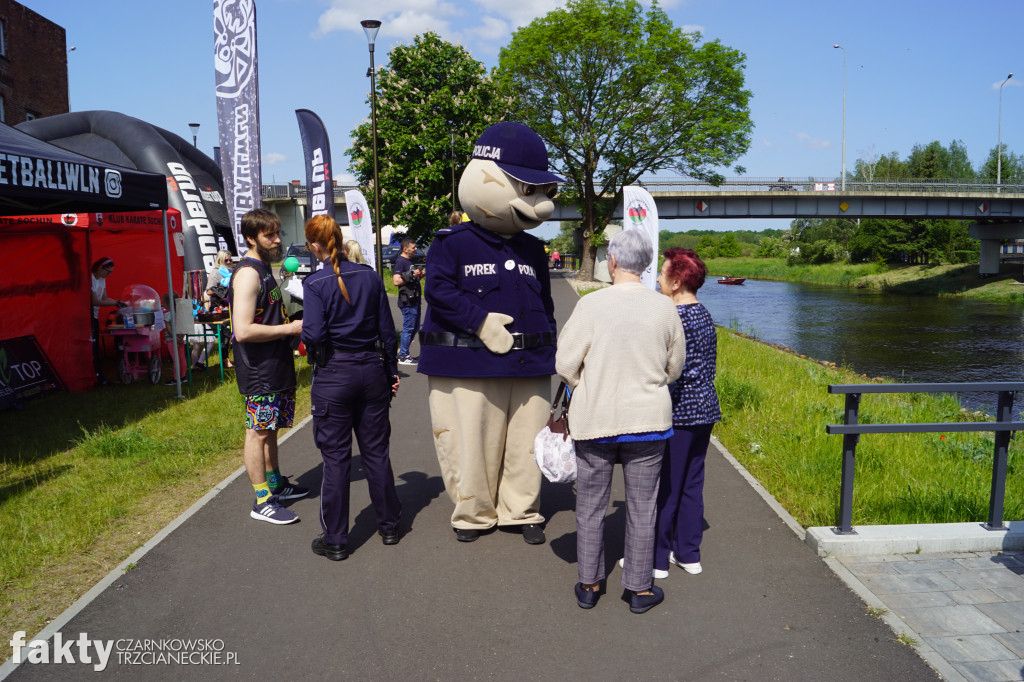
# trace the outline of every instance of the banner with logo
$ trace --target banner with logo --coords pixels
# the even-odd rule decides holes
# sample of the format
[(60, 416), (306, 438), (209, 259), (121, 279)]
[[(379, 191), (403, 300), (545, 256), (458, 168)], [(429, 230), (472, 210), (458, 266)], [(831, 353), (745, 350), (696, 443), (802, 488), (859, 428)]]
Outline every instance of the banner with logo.
[(295, 110), (297, 118), (305, 158), (307, 196), (306, 219), (323, 213), (335, 219), (335, 210), (333, 186), (333, 176), (328, 136), (323, 122), (314, 112), (304, 109)]
[(375, 244), (371, 217), (366, 200), (359, 190), (349, 190), (344, 193), (348, 213), (349, 223), (354, 238), (359, 244), (365, 259), (370, 266), (377, 270)]
[(262, 201), (257, 64), (256, 13), (254, 0), (214, 0), (215, 60), (218, 127), (224, 188), (229, 218), (240, 254), (244, 252), (246, 243), (240, 232), (240, 218), (248, 211), (262, 206)]
[(659, 241), (659, 230), (657, 209), (653, 198), (647, 190), (638, 186), (623, 186), (623, 229), (643, 229), (650, 239), (654, 249), (654, 257), (651, 263), (641, 276), (643, 284), (653, 290), (657, 288)]

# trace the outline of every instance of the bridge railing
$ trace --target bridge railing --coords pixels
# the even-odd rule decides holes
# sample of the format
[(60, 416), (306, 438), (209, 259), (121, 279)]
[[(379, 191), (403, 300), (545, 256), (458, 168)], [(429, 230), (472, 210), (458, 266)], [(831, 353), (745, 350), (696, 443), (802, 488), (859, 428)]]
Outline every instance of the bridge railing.
[[(287, 184), (271, 184), (262, 186), (263, 193), (263, 197), (269, 199), (288, 199), (292, 198), (303, 199), (307, 197), (307, 187), (302, 184), (289, 183)], [(345, 191), (360, 188), (356, 185), (338, 185), (333, 187), (333, 194), (336, 199), (344, 199), (344, 195)]]
[[(826, 425), (826, 434), (843, 434), (843, 452), (839, 515), (837, 526), (831, 530), (838, 535), (855, 534), (852, 524), (853, 491), (856, 448), (861, 434), (880, 433), (991, 432), (995, 432), (992, 478), (988, 521), (982, 526), (989, 530), (1008, 530), (1002, 519), (1003, 513), (1009, 442), (1013, 431), (1024, 430), (1024, 422), (1011, 420), (1015, 392), (1024, 390), (1024, 382), (985, 382), (981, 383), (918, 383), (887, 385), (879, 384), (829, 385), (828, 392), (832, 394), (845, 394), (844, 423), (840, 425)], [(995, 422), (959, 422), (892, 424), (858, 424), (858, 414), (861, 395), (867, 393), (953, 393), (958, 392), (998, 392), (997, 417)]]
[[(640, 184), (650, 191), (691, 191), (696, 192), (727, 191), (787, 191), (820, 192), (841, 191), (841, 181), (840, 177), (783, 177), (773, 178), (755, 177), (729, 178), (717, 186), (702, 180), (683, 178), (655, 178), (640, 179)], [(899, 178), (875, 178), (869, 181), (847, 180), (845, 192), (949, 192), (994, 194), (998, 193), (1015, 194), (1024, 193), (1024, 184), (996, 184), (986, 179)]]
[[(776, 178), (744, 177), (726, 179), (721, 185), (713, 185), (705, 181), (686, 178), (654, 178), (642, 179), (639, 183), (651, 192), (720, 192), (780, 191), (821, 192), (839, 191), (841, 186), (840, 177), (782, 177)], [(900, 178), (895, 179), (877, 178), (870, 181), (846, 181), (846, 192), (951, 192), (997, 194), (1024, 194), (1024, 184), (996, 184), (983, 179)], [(308, 195), (305, 184), (288, 183), (263, 185), (263, 197), (270, 199), (303, 199)], [(335, 199), (343, 199), (346, 190), (359, 189), (359, 185), (338, 185), (333, 187)]]

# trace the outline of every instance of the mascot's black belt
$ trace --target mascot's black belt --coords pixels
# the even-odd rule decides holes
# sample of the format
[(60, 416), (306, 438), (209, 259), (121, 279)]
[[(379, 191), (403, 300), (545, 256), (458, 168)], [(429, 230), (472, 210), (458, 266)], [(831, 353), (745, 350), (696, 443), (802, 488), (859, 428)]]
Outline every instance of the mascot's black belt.
[[(486, 346), (477, 336), (465, 334), (456, 334), (448, 332), (420, 332), (419, 338), (422, 345), (457, 347), (482, 348)], [(512, 333), (513, 341), (512, 350), (519, 350), (530, 349), (543, 346), (555, 346), (555, 334), (548, 332), (539, 332), (537, 333)]]

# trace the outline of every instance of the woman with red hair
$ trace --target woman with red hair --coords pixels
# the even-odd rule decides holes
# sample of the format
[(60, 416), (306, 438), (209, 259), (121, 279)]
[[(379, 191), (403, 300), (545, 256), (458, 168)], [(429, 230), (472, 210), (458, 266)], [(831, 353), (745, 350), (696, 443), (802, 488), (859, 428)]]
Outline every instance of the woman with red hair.
[(398, 544), (401, 504), (397, 495), (389, 451), (390, 424), (388, 410), (399, 383), (397, 372), (397, 340), (390, 304), (380, 277), (368, 266), (348, 261), (340, 228), (334, 219), (325, 214), (312, 217), (303, 227), (310, 253), (326, 266), (307, 277), (303, 283), (303, 324), (301, 338), (315, 363), (310, 396), (314, 438), (324, 462), (320, 501), (322, 534), (312, 541), (312, 552), (336, 562), (348, 557), (350, 475), (353, 429), (359, 445), (361, 459), (380, 536), (385, 546)]
[(655, 578), (667, 578), (670, 562), (691, 574), (701, 574), (700, 551), (703, 529), (703, 500), (704, 462), (714, 423), (722, 419), (714, 383), (717, 353), (717, 335), (714, 323), (706, 308), (697, 301), (696, 292), (703, 284), (707, 273), (706, 267), (694, 250), (673, 247), (664, 252), (665, 261), (658, 279), (662, 292), (674, 301), (683, 326), (686, 346), (685, 362), (682, 374), (670, 387), (673, 411), (673, 434), (669, 439), (663, 463), (657, 503), (656, 542), (653, 573)]

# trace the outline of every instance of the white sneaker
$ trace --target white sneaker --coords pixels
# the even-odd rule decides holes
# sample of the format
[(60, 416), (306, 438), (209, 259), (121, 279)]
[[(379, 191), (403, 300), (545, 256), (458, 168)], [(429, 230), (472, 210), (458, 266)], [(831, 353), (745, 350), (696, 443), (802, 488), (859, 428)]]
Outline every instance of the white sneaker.
[(700, 562), (690, 563), (685, 563), (681, 562), (675, 557), (674, 552), (670, 552), (669, 560), (670, 564), (673, 564), (681, 568), (688, 573), (693, 575), (702, 574), (702, 567)]
[[(661, 570), (654, 568), (652, 571), (652, 578), (657, 579), (664, 579), (668, 577), (668, 570)], [(618, 562), (619, 567), (622, 568), (624, 567), (624, 558), (620, 558)]]
[(410, 357), (406, 356), (398, 358), (398, 364), (401, 365), (413, 366), (417, 365), (417, 361)]

